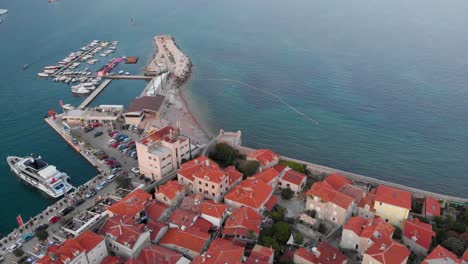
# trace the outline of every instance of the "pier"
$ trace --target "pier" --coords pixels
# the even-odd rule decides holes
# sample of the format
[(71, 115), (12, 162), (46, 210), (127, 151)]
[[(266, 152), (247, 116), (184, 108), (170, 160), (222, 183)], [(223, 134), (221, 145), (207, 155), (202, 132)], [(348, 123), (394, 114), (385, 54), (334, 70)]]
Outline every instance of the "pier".
[(140, 75), (109, 75), (111, 76), (107, 76), (104, 78), (111, 79), (120, 79), (137, 80), (150, 80), (154, 78), (155, 77), (150, 76)]
[(79, 108), (83, 108), (87, 106), (95, 99), (97, 95), (101, 93), (104, 89), (106, 87), (110, 84), (112, 80), (111, 79), (107, 79), (102, 83), (101, 83), (99, 87), (97, 87), (82, 103), (77, 107)]
[[(54, 73), (49, 76), (51, 77), (55, 77), (61, 73), (62, 72), (69, 68), (72, 64), (78, 61), (83, 57), (87, 55), (97, 49), (101, 45), (96, 45), (96, 46), (92, 48), (85, 52), (84, 52), (79, 56), (65, 65), (57, 71)], [(102, 43), (101, 41), (97, 44), (101, 44)]]

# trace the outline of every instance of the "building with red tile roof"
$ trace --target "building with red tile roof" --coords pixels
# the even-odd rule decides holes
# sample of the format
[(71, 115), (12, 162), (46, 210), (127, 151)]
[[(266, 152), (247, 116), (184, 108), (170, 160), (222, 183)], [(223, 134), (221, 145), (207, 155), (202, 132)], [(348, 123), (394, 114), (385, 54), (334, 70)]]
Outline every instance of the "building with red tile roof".
[(274, 195), (271, 195), (271, 196), (267, 201), (264, 206), (267, 211), (272, 211), (275, 206), (277, 205), (278, 201), (278, 197)]
[(224, 204), (215, 202), (211, 200), (207, 200), (201, 207), (200, 211), (201, 215), (200, 216), (210, 222), (214, 225), (218, 227), (220, 227), (224, 221), (227, 215), (228, 211), (228, 206)]
[(152, 201), (146, 206), (145, 211), (146, 216), (150, 219), (154, 221), (158, 221), (166, 219), (169, 215), (170, 213), (170, 209), (167, 205), (160, 202), (154, 201)]
[(247, 264), (273, 264), (274, 258), (274, 249), (263, 246), (256, 244), (252, 250), (250, 254), (250, 255), (245, 262)]
[(125, 261), (121, 258), (117, 256), (106, 256), (101, 262), (101, 264), (123, 264), (124, 262)]
[(136, 219), (140, 218), (144, 214), (142, 214), (145, 208), (148, 203), (152, 198), (151, 194), (148, 193), (141, 189), (136, 189), (119, 201), (113, 204), (107, 209), (110, 217), (116, 215), (120, 215), (130, 217)]
[(290, 189), (295, 193), (293, 194), (297, 194), (303, 190), (306, 184), (307, 176), (291, 169), (284, 171), (282, 177), (281, 175), (279, 183), (278, 185), (279, 189), (289, 188)]
[(147, 247), (143, 249), (137, 259), (140, 263), (145, 264), (173, 264), (190, 263), (190, 261), (183, 256), (183, 254), (177, 252), (157, 245), (152, 244)]
[(179, 208), (182, 209), (190, 210), (196, 212), (200, 212), (202, 205), (208, 200), (204, 200), (204, 199), (203, 195), (199, 194), (193, 195), (194, 194), (185, 196), (181, 203), (180, 202)]
[(178, 182), (183, 185), (193, 194), (202, 194), (205, 198), (214, 200), (219, 202), (227, 192), (236, 184), (240, 181), (242, 174), (233, 167), (230, 167), (223, 171), (215, 162), (204, 156), (201, 156), (182, 165), (178, 172)]
[(441, 215), (441, 207), (440, 202), (436, 199), (430, 196), (426, 196), (425, 202), (424, 205), (424, 213), (426, 217), (430, 218)]
[(190, 140), (189, 138), (180, 134), (178, 129), (171, 126), (167, 126), (152, 133), (140, 140), (136, 142), (136, 147), (140, 172), (144, 176), (156, 181), (173, 172), (180, 167), (182, 160), (189, 160), (191, 157), (189, 144)]
[(177, 205), (178, 202), (182, 200), (185, 195), (185, 186), (181, 184), (180, 184), (176, 181), (170, 181), (156, 188), (155, 195), (155, 200), (156, 200), (171, 207)]
[(364, 264), (405, 264), (407, 263), (410, 252), (405, 246), (400, 244), (392, 240), (388, 242), (389, 244), (384, 243), (376, 244), (372, 245), (364, 254), (362, 262)]
[(201, 254), (206, 248), (210, 242), (210, 235), (206, 233), (200, 232), (194, 229), (190, 229), (186, 231), (174, 228), (170, 228), (163, 238), (160, 240), (159, 245), (176, 251), (182, 253), (192, 259)]
[(367, 219), (372, 218), (374, 218), (375, 212), (374, 206), (375, 202), (375, 198), (376, 190), (375, 188), (367, 192), (364, 197), (359, 203), (357, 207), (358, 207), (357, 215), (358, 215)]
[(235, 186), (232, 190), (227, 193), (224, 199), (226, 204), (231, 207), (235, 208), (239, 208), (243, 206), (249, 207), (253, 209), (258, 212), (263, 212), (266, 203), (271, 197), (273, 192), (273, 188), (267, 184), (260, 180), (253, 178), (248, 178), (239, 184)]
[(194, 224), (188, 229), (194, 229), (201, 232), (207, 233), (212, 229), (213, 225), (212, 223), (205, 219), (200, 217), (198, 217)]
[[(365, 197), (366, 193), (364, 190), (357, 186), (348, 184), (341, 188), (339, 191), (340, 192), (354, 199), (356, 205), (359, 205), (362, 199)], [(355, 212), (356, 214), (357, 212), (357, 206)]]
[(279, 173), (281, 173), (287, 168), (289, 167), (279, 164), (276, 165), (272, 167)]
[(393, 225), (398, 227), (403, 228), (404, 221), (408, 218), (409, 212), (411, 210), (412, 198), (412, 193), (384, 185), (380, 185), (377, 189), (374, 206), (375, 214), (381, 217)]
[(299, 264), (326, 264), (324, 263), (331, 264), (343, 264), (347, 263), (347, 257), (338, 250), (326, 242), (323, 242), (318, 245), (319, 246), (311, 251), (301, 247), (294, 252), (294, 263)]
[(433, 225), (421, 222), (418, 218), (416, 218), (405, 220), (403, 235), (402, 239), (404, 244), (408, 246), (410, 250), (420, 255), (427, 255), (429, 249), (433, 238), (437, 234), (432, 230), (432, 226)]
[(49, 247), (47, 254), (35, 263), (48, 264), (55, 264), (76, 263), (80, 262), (83, 264), (100, 263), (108, 254), (104, 239), (91, 231), (87, 230), (78, 236), (78, 237), (65, 240), (62, 244)]
[(423, 261), (422, 264), (464, 264), (461, 259), (460, 259), (453, 253), (440, 245), (439, 245), (433, 249)]
[(338, 173), (334, 173), (329, 175), (324, 179), (324, 182), (328, 183), (331, 186), (337, 191), (341, 189), (345, 186), (347, 185), (351, 185), (352, 183), (349, 179)]
[(271, 168), (272, 167), (278, 164), (280, 156), (271, 150), (269, 149), (260, 149), (252, 152), (247, 155), (246, 158), (248, 160), (255, 161), (259, 162), (261, 169)]
[(146, 227), (149, 231), (150, 229), (150, 238), (151, 242), (156, 243), (160, 242), (159, 241), (164, 235), (168, 230), (169, 228), (168, 224), (163, 222), (158, 221), (148, 220), (148, 224), (147, 222)]
[(309, 191), (307, 191), (306, 206), (306, 210), (315, 210), (317, 218), (324, 219), (331, 221), (339, 225), (344, 225), (349, 219), (353, 211), (355, 205), (353, 198), (341, 193), (333, 188), (325, 182), (315, 182)]
[[(222, 231), (222, 236), (225, 238), (238, 240), (245, 241), (253, 240), (259, 236), (260, 232), (260, 228), (262, 220), (262, 216), (252, 209), (248, 207), (242, 207), (233, 209), (232, 214), (226, 220), (224, 227)], [(251, 232), (254, 238), (249, 237)]]
[(183, 230), (184, 230), (190, 227), (194, 224), (197, 219), (199, 215), (199, 213), (189, 210), (177, 208), (172, 214), (168, 221), (170, 228), (179, 228)]
[(132, 258), (126, 261), (125, 262), (124, 264), (143, 264), (142, 262), (136, 259)]
[(280, 173), (273, 168), (267, 168), (256, 174), (251, 177), (256, 179), (261, 180), (272, 187), (274, 190), (277, 186), (279, 181), (279, 177)]
[(192, 264), (240, 264), (243, 258), (244, 254), (244, 248), (233, 244), (231, 241), (220, 238), (217, 238), (211, 243), (207, 251), (203, 254), (198, 256), (193, 259)]
[(120, 215), (116, 215), (109, 218), (100, 229), (99, 233), (105, 237), (107, 246), (112, 253), (121, 257), (124, 259), (136, 258), (142, 249), (150, 243), (150, 230), (145, 230), (145, 226), (142, 224), (135, 224), (135, 221), (131, 218)]
[(354, 216), (356, 217), (351, 217), (348, 221), (343, 227), (342, 235), (340, 243), (340, 248), (344, 249), (353, 250), (358, 250), (359, 244), (360, 236), (364, 227), (367, 223), (367, 219), (364, 218), (359, 216)]

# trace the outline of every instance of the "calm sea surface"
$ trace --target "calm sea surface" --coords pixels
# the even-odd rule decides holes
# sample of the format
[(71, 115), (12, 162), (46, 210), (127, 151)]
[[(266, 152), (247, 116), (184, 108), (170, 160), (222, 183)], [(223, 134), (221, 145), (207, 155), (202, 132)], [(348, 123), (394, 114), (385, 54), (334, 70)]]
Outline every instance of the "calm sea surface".
[[(175, 1), (145, 0), (64, 0), (51, 4), (44, 0), (0, 0), (0, 7), (11, 10), (0, 26), (0, 106), (1, 110), (0, 179), (0, 232), (6, 233), (16, 226), (15, 216), (20, 213), (26, 221), (52, 202), (37, 191), (19, 182), (10, 172), (5, 160), (7, 155), (39, 154), (52, 164), (71, 175), (75, 186), (95, 176), (96, 171), (81, 157), (67, 146), (41, 119), (51, 107), (57, 109), (60, 98), (66, 103), (78, 104), (82, 99), (72, 96), (67, 86), (36, 78), (36, 74), (43, 66), (54, 64), (66, 55), (94, 39), (119, 40), (118, 54), (140, 56), (140, 64), (119, 66), (133, 73), (138, 73), (153, 54), (152, 35), (173, 33), (181, 47), (192, 59), (195, 65), (193, 78), (188, 82), (186, 94), (191, 107), (202, 123), (214, 134), (221, 128), (228, 130), (242, 130), (244, 143), (252, 147), (268, 147), (286, 155), (366, 175), (443, 193), (468, 197), (468, 114), (468, 35), (465, 30), (468, 23), (468, 2), (460, 0), (447, 3), (439, 1), (383, 1), (248, 0), (228, 1), (187, 0)], [(144, 82), (128, 81), (114, 81), (93, 104), (126, 104), (144, 88)], [(32, 65), (25, 72), (21, 66), (27, 63)]]

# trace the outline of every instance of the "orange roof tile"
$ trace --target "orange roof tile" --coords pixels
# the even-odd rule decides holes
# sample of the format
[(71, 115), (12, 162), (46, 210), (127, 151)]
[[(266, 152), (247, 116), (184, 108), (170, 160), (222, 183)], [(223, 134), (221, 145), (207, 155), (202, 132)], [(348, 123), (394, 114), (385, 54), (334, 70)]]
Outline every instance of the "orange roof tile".
[(136, 189), (125, 197), (119, 201), (111, 205), (108, 209), (111, 213), (118, 215), (124, 215), (132, 217), (144, 210), (147, 203), (152, 197), (152, 195), (148, 193), (141, 189)]
[(271, 211), (275, 207), (278, 202), (278, 197), (274, 195), (271, 195), (271, 196), (265, 204), (265, 206), (266, 210)]
[(375, 195), (376, 189), (371, 189), (359, 203), (358, 206), (360, 208), (366, 208), (366, 205), (369, 206), (370, 210), (371, 211), (375, 212), (374, 206), (375, 202)]
[(106, 258), (105, 256), (101, 262), (101, 264), (121, 264), (125, 262), (119, 257), (117, 256), (106, 256)]
[(185, 192), (185, 188), (184, 185), (180, 184), (176, 181), (170, 181), (165, 184), (160, 186), (159, 187), (155, 194), (161, 194), (165, 196), (170, 200), (173, 200), (179, 193), (184, 192)]
[(144, 264), (175, 264), (184, 256), (177, 252), (151, 243), (148, 247), (143, 248), (139, 256), (138, 257), (138, 261)]
[(461, 260), (468, 262), (468, 248), (467, 248), (462, 256)]
[(180, 205), (179, 208), (182, 209), (190, 210), (196, 212), (200, 212), (201, 208), (201, 207), (205, 201), (203, 196), (201, 194), (198, 194), (194, 195), (189, 195), (185, 196)]
[(399, 264), (409, 257), (410, 252), (405, 246), (400, 244), (395, 241), (391, 240), (389, 244), (381, 243), (376, 243), (366, 250), (365, 254), (370, 256), (376, 260), (383, 264)]
[(211, 200), (207, 200), (201, 207), (200, 213), (203, 214), (217, 218), (222, 218), (226, 212), (228, 207), (227, 205), (220, 203), (215, 202)]
[(244, 248), (239, 246), (234, 245), (231, 241), (220, 238), (216, 238), (211, 244), (207, 251), (204, 255), (195, 257), (192, 262), (192, 264), (235, 264), (240, 263), (244, 255)]
[(248, 264), (267, 264), (272, 257), (274, 257), (274, 249), (263, 246), (256, 244), (252, 250), (250, 255), (247, 259), (245, 263)]
[(247, 159), (254, 159), (258, 161), (262, 166), (264, 166), (277, 159), (279, 159), (279, 155), (273, 152), (272, 150), (268, 149), (260, 149), (252, 152), (247, 155)]
[(182, 231), (182, 230), (175, 228), (170, 228), (164, 236), (159, 242), (160, 245), (174, 245), (200, 253), (201, 253), (206, 243), (209, 241), (210, 235), (206, 233), (199, 232), (195, 230)]
[(105, 223), (101, 228), (99, 232), (102, 235), (110, 237), (115, 240), (119, 243), (123, 245), (127, 244), (132, 249), (137, 240), (143, 232), (144, 228), (144, 225), (138, 225), (134, 224), (134, 220), (130, 218), (121, 215), (117, 215), (107, 219)]
[(440, 202), (436, 199), (430, 196), (426, 196), (424, 207), (425, 213), (428, 216), (440, 216), (441, 211), (441, 207)]
[(85, 248), (86, 252), (88, 252), (95, 248), (98, 244), (104, 240), (104, 238), (89, 230), (86, 230), (76, 238), (79, 244)]
[(375, 199), (376, 201), (399, 207), (404, 208), (411, 210), (412, 196), (413, 195), (409, 192), (398, 189), (383, 185), (379, 185), (377, 189), (376, 197)]
[(123, 264), (145, 264), (140, 261), (136, 259), (132, 258), (128, 260)]
[(287, 168), (288, 167), (280, 164), (278, 164), (272, 167), (279, 173), (281, 173), (283, 170)]
[(213, 225), (212, 223), (205, 219), (201, 217), (199, 217), (191, 227), (188, 228), (190, 229), (194, 229), (201, 232), (208, 233), (212, 227)]
[(418, 218), (413, 218), (415, 219), (409, 219), (405, 221), (403, 234), (405, 238), (411, 239), (416, 238), (416, 243), (426, 249), (429, 249), (430, 245), (431, 245), (432, 239), (436, 235), (434, 231), (432, 229), (432, 225), (425, 223), (421, 222)]
[(300, 257), (313, 263), (342, 264), (347, 258), (346, 256), (326, 242), (323, 242), (318, 245), (317, 250), (317, 254), (302, 247), (296, 250), (294, 254)]
[(351, 217), (348, 221), (343, 227), (343, 229), (350, 230), (352, 231), (359, 236), (361, 235), (361, 233), (363, 230), (364, 225), (366, 225), (367, 221), (366, 219), (360, 216), (354, 216), (356, 217)]
[(331, 185), (335, 190), (339, 190), (344, 187), (344, 186), (352, 183), (351, 181), (342, 175), (338, 173), (334, 173), (329, 175), (323, 181)]
[(278, 172), (273, 168), (269, 168), (264, 170), (263, 171), (258, 173), (253, 176), (251, 177), (253, 177), (264, 182), (268, 184), (279, 176), (279, 172)]
[(437, 247), (433, 249), (431, 253), (424, 259), (422, 263), (425, 264), (429, 264), (434, 263), (438, 260), (441, 263), (446, 263), (449, 259), (454, 263), (461, 263), (460, 259), (458, 259), (456, 255), (450, 251), (440, 245), (437, 245)]
[(243, 174), (237, 170), (234, 166), (229, 166), (224, 169), (224, 173), (228, 175), (230, 177), (229, 182), (229, 184), (236, 182), (243, 177)]
[(282, 181), (286, 181), (295, 185), (299, 185), (298, 186), (304, 182), (307, 177), (303, 174), (298, 172), (291, 169), (287, 171), (283, 174)]
[(168, 219), (168, 223), (174, 224), (181, 228), (182, 226), (186, 226), (184, 227), (187, 228), (193, 225), (197, 218), (199, 214), (193, 211), (184, 209), (177, 208), (172, 214), (169, 220)]
[(307, 193), (307, 196), (316, 196), (318, 197), (325, 202), (329, 202), (337, 205), (344, 209), (348, 209), (349, 207), (353, 202), (353, 198), (341, 193), (330, 187), (330, 185), (324, 182), (315, 182)]
[(262, 216), (252, 209), (248, 207), (242, 207), (240, 208), (233, 209), (231, 216), (227, 218), (224, 228), (222, 233), (228, 235), (247, 235), (249, 230), (252, 230), (257, 236), (260, 232), (260, 227), (262, 219)]
[(147, 230), (151, 230), (150, 237), (151, 241), (155, 240), (161, 230), (169, 226), (168, 225), (168, 224), (158, 221), (148, 220), (148, 222), (145, 227), (149, 229)]
[(173, 143), (177, 141), (177, 140), (184, 141), (186, 140), (186, 138), (177, 134), (177, 129), (171, 126), (167, 126), (165, 127), (152, 133), (140, 140), (139, 139), (139, 143), (143, 144), (147, 146), (148, 146), (156, 142), (163, 141), (170, 143)]
[(226, 179), (226, 177), (230, 177), (229, 182), (231, 183), (237, 181), (243, 175), (233, 167), (229, 167), (223, 170), (213, 161), (204, 156), (201, 156), (196, 159), (192, 160), (181, 165), (181, 167), (178, 172), (179, 176), (186, 178), (191, 181), (193, 181), (197, 178), (210, 181), (215, 183), (219, 183)]
[(361, 233), (360, 237), (369, 238), (375, 242), (376, 243), (381, 240), (384, 242), (391, 239), (393, 233), (395, 229), (392, 225), (386, 222), (381, 218), (379, 217), (374, 217), (376, 218), (372, 218), (368, 219)]
[(205, 167), (201, 166), (195, 173), (194, 171), (193, 177), (196, 178), (206, 180), (215, 183), (220, 183), (225, 180), (227, 176), (222, 170), (209, 167)]
[[(72, 260), (76, 257), (75, 254), (77, 252), (81, 253), (85, 252), (85, 248), (75, 239), (66, 239), (62, 244), (54, 246), (49, 247), (47, 251), (49, 253), (37, 261), (36, 263), (45, 264), (61, 264), (66, 263), (66, 259)], [(51, 257), (52, 253), (55, 257), (53, 258)]]
[(348, 196), (353, 198), (356, 204), (359, 204), (363, 198), (365, 193), (365, 191), (353, 185), (347, 184), (338, 191)]
[(230, 191), (224, 196), (225, 200), (231, 200), (249, 207), (257, 209), (261, 208), (267, 201), (271, 195), (273, 191), (272, 187), (260, 180), (253, 178), (248, 178), (237, 185)]
[(165, 211), (169, 209), (170, 208), (166, 205), (162, 203), (158, 202), (151, 202), (151, 204), (147, 205), (145, 209), (146, 215), (149, 218), (155, 221), (161, 220), (160, 219), (162, 215), (163, 215)]

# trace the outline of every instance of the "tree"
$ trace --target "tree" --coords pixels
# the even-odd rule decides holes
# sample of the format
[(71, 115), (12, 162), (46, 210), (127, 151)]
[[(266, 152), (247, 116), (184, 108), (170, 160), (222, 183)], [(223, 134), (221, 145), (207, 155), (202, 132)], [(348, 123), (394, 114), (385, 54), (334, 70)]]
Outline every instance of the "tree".
[(289, 239), (290, 235), (290, 225), (284, 222), (280, 221), (280, 222), (275, 223), (273, 227), (274, 232), (274, 236), (279, 244), (283, 244)]
[(442, 242), (442, 246), (459, 256), (461, 256), (463, 253), (465, 249), (465, 245), (464, 241), (458, 238), (452, 237), (449, 238)]
[(20, 257), (24, 255), (24, 252), (22, 248), (16, 248), (13, 252), (13, 253), (16, 257)]
[(119, 176), (121, 177), (117, 177), (116, 182), (118, 187), (124, 189), (132, 189), (132, 181), (130, 177), (124, 176)]
[(247, 238), (251, 240), (255, 239), (256, 237), (256, 235), (253, 230), (249, 230), (247, 234)]
[(49, 236), (48, 232), (44, 229), (42, 230), (41, 230), (37, 232), (36, 231), (36, 235), (39, 241), (43, 241), (47, 240), (48, 236)]
[(262, 238), (261, 244), (266, 247), (271, 247), (276, 250), (280, 250), (280, 246), (276, 240), (269, 236), (266, 236)]
[(275, 223), (283, 220), (284, 216), (284, 212), (278, 211), (271, 211), (269, 214), (271, 218), (272, 218)]
[(226, 167), (234, 164), (234, 162), (238, 157), (238, 151), (229, 145), (225, 143), (217, 143), (215, 147), (214, 151), (210, 153), (209, 157), (219, 164), (222, 167)]
[(294, 192), (289, 188), (285, 188), (281, 190), (281, 195), (282, 199), (286, 200), (290, 200), (294, 195)]
[(304, 241), (304, 239), (301, 233), (297, 232), (294, 235), (294, 243), (297, 245), (302, 245), (302, 244)]
[(237, 169), (244, 175), (244, 179), (255, 174), (258, 170), (260, 166), (260, 164), (256, 161), (245, 161), (237, 166)]
[(402, 237), (402, 231), (399, 227), (395, 227), (394, 233), (393, 234), (393, 238), (397, 240), (401, 239)]

